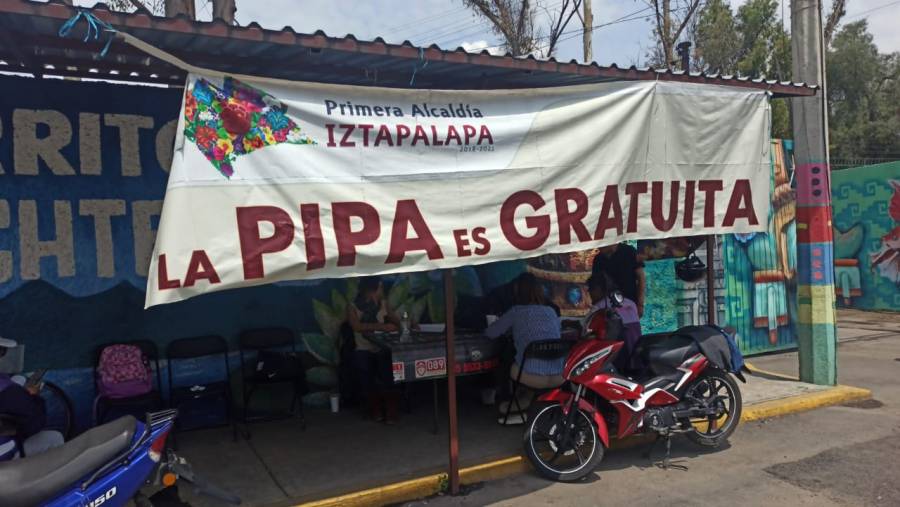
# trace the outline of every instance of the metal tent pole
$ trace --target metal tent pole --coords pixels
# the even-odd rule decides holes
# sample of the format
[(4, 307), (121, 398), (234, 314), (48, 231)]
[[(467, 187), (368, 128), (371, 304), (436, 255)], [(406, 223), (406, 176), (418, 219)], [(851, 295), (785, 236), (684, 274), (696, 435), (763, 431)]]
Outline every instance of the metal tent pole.
[(715, 267), (714, 269), (715, 247), (716, 242), (714, 234), (707, 236), (707, 243), (706, 247), (707, 251), (706, 257), (707, 273), (707, 308), (708, 312), (707, 319), (709, 324), (715, 325), (717, 318), (717, 308), (715, 296)]
[(450, 494), (455, 495), (459, 493), (459, 471), (458, 458), (459, 450), (458, 429), (456, 383), (455, 330), (454, 322), (455, 292), (453, 273), (453, 269), (445, 269), (444, 274), (445, 306), (446, 324), (446, 359), (448, 406), (449, 459), (448, 473)]

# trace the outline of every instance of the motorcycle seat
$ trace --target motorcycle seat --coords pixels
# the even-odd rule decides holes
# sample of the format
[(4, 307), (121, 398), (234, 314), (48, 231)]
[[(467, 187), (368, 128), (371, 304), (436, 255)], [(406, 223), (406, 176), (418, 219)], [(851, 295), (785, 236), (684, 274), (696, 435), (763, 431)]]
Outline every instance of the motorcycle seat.
[(137, 421), (133, 416), (125, 416), (109, 423), (95, 427), (63, 445), (34, 456), (0, 463), (0, 496), (3, 500), (4, 507), (27, 507), (41, 504), (62, 494), (66, 489), (107, 463), (129, 447), (136, 431)]
[(642, 348), (642, 358), (647, 365), (658, 375), (664, 374), (672, 369), (677, 367), (690, 357), (700, 352), (698, 345), (692, 338), (675, 334), (672, 334), (662, 339), (646, 345)]

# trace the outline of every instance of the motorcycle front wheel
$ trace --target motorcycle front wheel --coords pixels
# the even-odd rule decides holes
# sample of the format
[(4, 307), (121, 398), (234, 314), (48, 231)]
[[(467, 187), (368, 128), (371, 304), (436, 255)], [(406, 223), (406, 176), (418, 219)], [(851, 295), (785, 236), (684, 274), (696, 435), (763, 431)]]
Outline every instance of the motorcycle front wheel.
[(524, 437), (525, 452), (533, 466), (541, 476), (555, 481), (572, 482), (581, 479), (591, 473), (603, 457), (604, 448), (598, 437), (595, 425), (589, 414), (577, 408), (572, 424), (566, 427), (566, 417), (560, 404), (541, 404), (533, 407), (529, 416)]

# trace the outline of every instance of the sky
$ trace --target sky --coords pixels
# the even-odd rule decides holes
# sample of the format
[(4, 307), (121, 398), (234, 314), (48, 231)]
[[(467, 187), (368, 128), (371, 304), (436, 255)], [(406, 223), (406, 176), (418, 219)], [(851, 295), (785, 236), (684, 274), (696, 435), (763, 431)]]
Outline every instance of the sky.
[[(428, 45), (436, 43), (443, 48), (457, 48), (498, 50), (500, 41), (483, 19), (475, 17), (461, 0), (237, 0), (237, 22), (244, 25), (254, 21), (266, 28), (275, 29), (291, 26), (296, 32), (311, 33), (319, 29), (333, 36), (342, 36), (352, 32), (358, 39), (372, 39), (379, 36), (390, 42), (409, 41), (416, 45)], [(594, 25), (604, 25), (595, 30), (593, 36), (593, 59), (603, 65), (615, 63), (621, 66), (642, 65), (645, 61), (652, 28), (650, 21), (643, 16), (650, 12), (643, 0), (593, 0)], [(900, 51), (900, 0), (847, 0), (845, 23), (867, 17), (876, 44), (882, 52)], [(556, 56), (562, 60), (582, 59), (581, 36), (575, 29), (580, 22), (574, 17), (567, 30), (572, 31), (560, 44)], [(790, 0), (781, 0), (787, 18), (784, 23), (789, 27)], [(540, 0), (544, 6), (557, 6), (561, 0)], [(729, 0), (735, 10), (745, 0)], [(96, 0), (77, 0), (82, 4), (92, 5)], [(201, 8), (200, 19), (211, 15)], [(206, 5), (206, 0), (198, 0), (197, 6)], [(829, 8), (830, 0), (823, 0)]]

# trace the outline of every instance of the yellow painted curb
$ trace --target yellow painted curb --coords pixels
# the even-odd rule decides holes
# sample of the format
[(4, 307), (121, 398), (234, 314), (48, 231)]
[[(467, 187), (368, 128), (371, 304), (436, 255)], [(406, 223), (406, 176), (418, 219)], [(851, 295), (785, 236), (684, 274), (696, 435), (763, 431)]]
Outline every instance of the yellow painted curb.
[[(300, 504), (294, 507), (331, 507), (346, 506), (351, 507), (381, 505), (406, 501), (435, 495), (446, 487), (447, 473), (441, 473), (308, 503)], [(760, 403), (745, 407), (740, 422), (748, 422), (776, 417), (849, 402), (871, 398), (871, 390), (839, 385), (825, 390)], [(498, 460), (460, 469), (460, 479), (462, 484), (471, 484), (499, 479), (523, 473), (531, 468), (524, 456), (514, 456)], [(638, 435), (620, 441), (615, 439), (610, 443), (613, 449), (629, 448), (646, 441), (646, 437)], [(751, 370), (776, 376), (785, 376), (756, 369), (751, 367)]]
[(466, 468), (460, 469), (460, 480), (462, 484), (471, 484), (499, 479), (527, 472), (530, 468), (530, 465), (522, 455), (515, 456)]
[(776, 417), (802, 412), (818, 408), (872, 398), (871, 390), (847, 386), (839, 385), (825, 390), (759, 403), (746, 407), (742, 413), (741, 422), (747, 422)]
[(312, 502), (300, 504), (295, 507), (332, 507), (345, 506), (349, 507), (382, 505), (401, 502), (433, 495), (441, 491), (443, 485), (447, 479), (447, 474), (441, 473), (370, 489)]
[(749, 363), (745, 363), (745, 366), (753, 373), (760, 373), (769, 376), (785, 380), (796, 381), (800, 381), (798, 377), (793, 376), (769, 371), (758, 368)]

